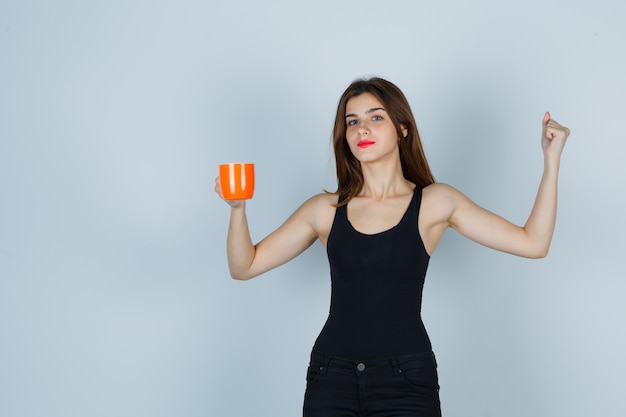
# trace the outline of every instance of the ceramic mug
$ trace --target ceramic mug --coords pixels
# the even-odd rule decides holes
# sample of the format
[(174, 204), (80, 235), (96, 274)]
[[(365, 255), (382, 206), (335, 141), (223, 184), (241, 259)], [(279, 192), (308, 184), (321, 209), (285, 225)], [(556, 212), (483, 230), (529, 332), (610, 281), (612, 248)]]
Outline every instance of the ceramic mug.
[(219, 177), (221, 194), (223, 198), (227, 200), (248, 199), (252, 198), (254, 190), (255, 181), (254, 170), (254, 164), (250, 163), (230, 163), (219, 165)]

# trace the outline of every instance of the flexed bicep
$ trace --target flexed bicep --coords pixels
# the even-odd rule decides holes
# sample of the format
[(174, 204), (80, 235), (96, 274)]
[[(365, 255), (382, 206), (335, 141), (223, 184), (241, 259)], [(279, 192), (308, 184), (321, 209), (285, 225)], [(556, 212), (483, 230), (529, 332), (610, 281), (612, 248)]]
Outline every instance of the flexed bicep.
[(480, 244), (493, 249), (520, 256), (533, 258), (541, 256), (527, 235), (525, 229), (490, 211), (478, 205), (465, 196), (461, 194), (457, 199), (458, 203), (453, 212), (450, 222), (451, 227), (464, 236)]

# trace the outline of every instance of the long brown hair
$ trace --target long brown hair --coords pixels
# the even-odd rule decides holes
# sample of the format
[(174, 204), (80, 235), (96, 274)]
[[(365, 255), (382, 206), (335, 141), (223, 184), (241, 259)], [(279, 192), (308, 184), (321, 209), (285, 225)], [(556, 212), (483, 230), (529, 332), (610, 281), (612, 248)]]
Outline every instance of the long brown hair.
[[(339, 205), (347, 204), (350, 200), (361, 192), (364, 184), (364, 180), (359, 161), (353, 155), (348, 145), (346, 138), (347, 127), (345, 117), (347, 103), (350, 99), (365, 93), (370, 93), (381, 102), (394, 125), (397, 131), (401, 165), (404, 177), (419, 187), (424, 187), (435, 182), (423, 150), (416, 123), (408, 102), (405, 96), (397, 86), (390, 82), (381, 78), (357, 79), (347, 88), (341, 97), (337, 109), (333, 132), (333, 144), (335, 156), (338, 185), (336, 193), (346, 197)], [(407, 128), (408, 134), (403, 138), (402, 128)]]

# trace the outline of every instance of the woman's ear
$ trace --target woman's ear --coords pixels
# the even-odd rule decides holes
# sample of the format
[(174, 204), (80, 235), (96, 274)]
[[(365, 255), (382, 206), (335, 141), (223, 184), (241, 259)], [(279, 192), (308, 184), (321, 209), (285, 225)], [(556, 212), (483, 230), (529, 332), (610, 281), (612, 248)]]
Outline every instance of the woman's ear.
[(408, 135), (408, 130), (406, 126), (405, 125), (401, 125), (401, 132), (404, 138), (406, 138)]

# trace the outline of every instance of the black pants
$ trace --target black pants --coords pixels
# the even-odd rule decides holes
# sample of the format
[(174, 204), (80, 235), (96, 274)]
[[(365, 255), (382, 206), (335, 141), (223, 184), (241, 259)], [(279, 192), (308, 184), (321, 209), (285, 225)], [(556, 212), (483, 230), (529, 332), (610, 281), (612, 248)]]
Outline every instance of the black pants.
[(366, 361), (353, 361), (331, 357), (313, 350), (307, 374), (307, 383), (303, 411), (303, 417), (441, 417), (436, 359), (432, 351), (382, 360)]

